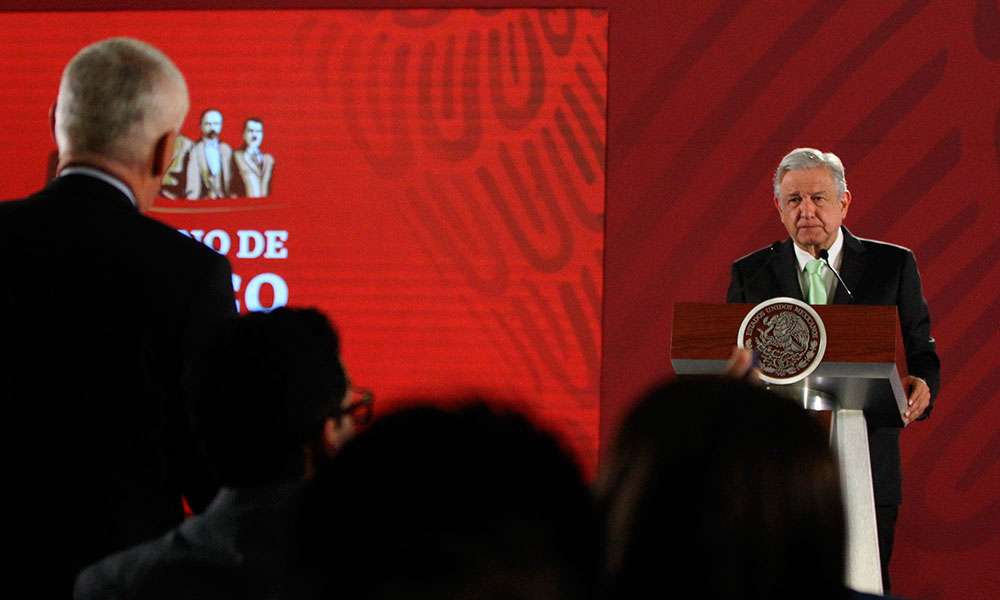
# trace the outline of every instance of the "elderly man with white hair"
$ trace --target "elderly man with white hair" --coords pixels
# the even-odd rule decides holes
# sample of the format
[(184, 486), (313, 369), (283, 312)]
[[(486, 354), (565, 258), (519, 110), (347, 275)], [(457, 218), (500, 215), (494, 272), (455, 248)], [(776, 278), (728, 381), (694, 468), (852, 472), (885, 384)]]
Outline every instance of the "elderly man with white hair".
[[(834, 154), (811, 148), (796, 148), (782, 159), (774, 175), (774, 208), (790, 237), (733, 262), (727, 300), (731, 302), (756, 303), (783, 295), (816, 304), (845, 304), (897, 306), (909, 373), (904, 381), (908, 405), (901, 418), (906, 424), (929, 417), (940, 383), (940, 363), (930, 331), (930, 315), (913, 252), (900, 246), (854, 236), (843, 224), (852, 201), (841, 159)], [(898, 427), (868, 424), (868, 438), (884, 591), (890, 590), (889, 569), (898, 510), (902, 498), (901, 465)]]
[(214, 326), (235, 313), (230, 266), (225, 258), (167, 226), (144, 216), (157, 194), (189, 106), (186, 82), (174, 64), (160, 51), (135, 39), (113, 38), (85, 47), (66, 66), (50, 116), (59, 151), (58, 177), (29, 198), (0, 203), (0, 406), (0, 492), (7, 520), (0, 558), (0, 580), (7, 597), (70, 597), (76, 571), (100, 557), (166, 531), (184, 518), (183, 497), (197, 512), (209, 502), (216, 489), (191, 438), (181, 397), (181, 376), (187, 359)]

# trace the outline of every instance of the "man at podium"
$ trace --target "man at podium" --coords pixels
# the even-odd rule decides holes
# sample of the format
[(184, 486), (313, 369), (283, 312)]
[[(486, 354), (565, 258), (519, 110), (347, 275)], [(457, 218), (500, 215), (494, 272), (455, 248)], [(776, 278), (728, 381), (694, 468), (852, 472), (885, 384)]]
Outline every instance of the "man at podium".
[[(758, 303), (774, 297), (786, 296), (817, 304), (895, 305), (898, 310), (909, 375), (903, 382), (908, 398), (908, 407), (902, 416), (904, 424), (923, 419), (929, 415), (940, 385), (940, 364), (930, 332), (930, 317), (913, 252), (900, 246), (855, 237), (842, 224), (851, 202), (842, 162), (835, 154), (810, 148), (797, 148), (781, 160), (774, 177), (774, 205), (790, 237), (733, 262), (727, 302)], [(880, 554), (884, 591), (889, 592), (889, 564), (901, 495), (901, 469), (898, 428), (869, 426), (868, 433)]]

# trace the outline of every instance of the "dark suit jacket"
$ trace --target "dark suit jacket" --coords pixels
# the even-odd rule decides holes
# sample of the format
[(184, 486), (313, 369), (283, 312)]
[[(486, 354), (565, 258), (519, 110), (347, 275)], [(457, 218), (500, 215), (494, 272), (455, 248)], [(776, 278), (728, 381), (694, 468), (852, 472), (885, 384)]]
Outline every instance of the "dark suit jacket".
[[(180, 380), (186, 359), (211, 326), (236, 312), (228, 260), (167, 226), (139, 214), (124, 194), (106, 182), (76, 173), (57, 179), (28, 199), (0, 203), (0, 492), (6, 523), (0, 553), (0, 576), (6, 592), (26, 585), (26, 597), (69, 597), (76, 571), (100, 557), (166, 531), (183, 518), (182, 493), (197, 511), (205, 507), (215, 492), (190, 435), (180, 395)], [(43, 568), (43, 578), (32, 571)]]
[(242, 599), (281, 597), (291, 553), (291, 522), (301, 486), (296, 482), (254, 488), (223, 488), (204, 514), (190, 518), (163, 536), (106, 558), (84, 570), (77, 579), (74, 596), (78, 600), (170, 598), (237, 598)]
[[(915, 259), (911, 251), (903, 247), (855, 237), (844, 227), (844, 241), (840, 274), (859, 305), (897, 305), (909, 373), (925, 380), (931, 389), (932, 399), (937, 395), (940, 383), (940, 364), (930, 332), (929, 309), (924, 298)], [(797, 274), (798, 267), (791, 238), (741, 258), (733, 263), (727, 302), (758, 303), (774, 297), (783, 296), (804, 300)], [(901, 477), (898, 427), (869, 427), (869, 440), (876, 505), (900, 504), (901, 500)], [(850, 300), (842, 285), (837, 284), (832, 304), (848, 304)]]

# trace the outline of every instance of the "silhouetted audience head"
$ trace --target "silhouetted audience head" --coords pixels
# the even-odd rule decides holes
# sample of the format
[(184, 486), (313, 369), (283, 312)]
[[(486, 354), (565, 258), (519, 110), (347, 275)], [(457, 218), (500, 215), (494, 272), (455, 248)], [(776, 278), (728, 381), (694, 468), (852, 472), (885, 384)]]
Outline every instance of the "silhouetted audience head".
[(193, 365), (188, 380), (188, 402), (194, 433), (223, 485), (238, 487), (301, 479), (307, 464), (306, 455), (330, 418), (337, 418), (348, 387), (345, 372), (340, 360), (339, 338), (326, 317), (320, 312), (310, 309), (280, 308), (268, 313), (252, 313), (227, 322)]
[(576, 463), (550, 434), (541, 431), (519, 414), (494, 410), (483, 403), (475, 402), (448, 409), (415, 406), (381, 418), (347, 444), (307, 490), (302, 517), (303, 564), (309, 592), (303, 596), (318, 598), (450, 600), (464, 599), (553, 600), (586, 598), (593, 589), (599, 558), (598, 530), (591, 496)]
[(833, 598), (844, 595), (844, 517), (837, 466), (823, 426), (802, 408), (759, 387), (733, 378), (680, 378), (648, 393), (625, 419), (599, 481), (599, 493), (607, 525), (606, 591), (609, 598), (663, 597), (667, 595), (713, 599)]

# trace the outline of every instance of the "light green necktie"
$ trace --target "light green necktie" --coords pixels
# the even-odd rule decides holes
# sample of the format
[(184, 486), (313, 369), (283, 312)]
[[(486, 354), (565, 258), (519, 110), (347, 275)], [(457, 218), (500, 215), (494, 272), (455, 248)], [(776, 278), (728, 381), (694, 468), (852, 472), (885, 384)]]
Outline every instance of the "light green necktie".
[(807, 273), (808, 291), (808, 303), (812, 305), (825, 305), (827, 302), (827, 294), (825, 282), (820, 274), (820, 271), (824, 265), (823, 261), (816, 259), (812, 259), (806, 263), (805, 268)]

